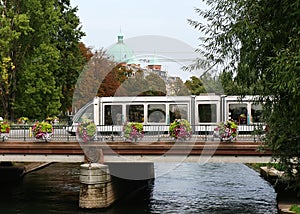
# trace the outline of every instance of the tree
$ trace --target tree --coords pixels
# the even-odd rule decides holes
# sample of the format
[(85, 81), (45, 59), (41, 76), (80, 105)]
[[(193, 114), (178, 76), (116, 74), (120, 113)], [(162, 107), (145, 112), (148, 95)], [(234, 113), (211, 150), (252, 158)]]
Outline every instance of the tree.
[[(37, 0), (30, 0), (24, 1), (12, 0), (10, 1), (0, 1), (0, 10), (1, 14), (0, 21), (1, 28), (0, 29), (0, 65), (1, 78), (0, 80), (2, 108), (5, 116), (13, 120), (17, 116), (21, 116), (25, 115), (34, 118), (43, 116), (41, 112), (46, 115), (57, 114), (64, 111), (72, 103), (70, 102), (76, 80), (79, 75), (84, 61), (78, 45), (79, 40), (83, 35), (80, 29), (79, 20), (76, 16), (76, 8), (70, 8), (70, 0), (51, 0), (47, 1)], [(41, 96), (45, 105), (40, 104)]]
[(61, 106), (60, 111), (64, 114), (68, 108), (72, 105), (72, 99), (75, 85), (81, 71), (83, 67), (87, 62), (87, 57), (91, 54), (87, 48), (88, 53), (83, 53), (84, 48), (82, 44), (78, 44), (81, 37), (85, 35), (81, 30), (80, 21), (78, 17), (76, 16), (77, 8), (72, 8), (70, 5), (70, 0), (59, 0), (54, 3), (57, 11), (58, 11), (58, 23), (55, 27), (57, 30), (56, 36), (52, 38), (53, 42), (56, 46), (60, 53), (59, 64), (60, 66), (52, 73), (55, 77), (55, 81), (57, 86), (61, 88), (61, 92), (62, 96), (60, 100), (62, 105)]
[(200, 78), (196, 77), (197, 76), (193, 76), (189, 78), (192, 80), (187, 80), (185, 83), (186, 87), (190, 90), (192, 95), (199, 95), (201, 93), (205, 93), (206, 91), (204, 86)]
[(79, 109), (85, 104), (91, 100), (96, 96), (102, 96), (104, 92), (101, 87), (101, 85), (110, 72), (118, 65), (108, 59), (108, 57), (103, 49), (99, 49), (101, 50), (96, 51), (94, 55), (88, 62), (84, 67), (77, 80), (73, 96), (73, 101), (72, 103), (73, 111), (76, 111), (76, 109)]
[(116, 92), (124, 81), (129, 77), (132, 75), (132, 69), (128, 69), (127, 67), (122, 65), (123, 64), (119, 64), (113, 68), (105, 77), (100, 86), (97, 96), (103, 97), (104, 96), (115, 96)]
[(141, 94), (143, 96), (165, 96), (166, 94), (166, 85), (164, 81), (159, 75), (152, 72), (150, 74), (145, 77), (146, 83), (145, 87), (144, 85), (145, 90), (146, 91)]
[(0, 113), (6, 118), (8, 118), (12, 104), (11, 100), (16, 86), (16, 72), (18, 67), (16, 53), (18, 49), (21, 49), (17, 45), (19, 40), (22, 35), (28, 35), (28, 33), (33, 31), (29, 24), (29, 18), (27, 14), (19, 12), (20, 6), (20, 1), (0, 1), (0, 14), (1, 12), (0, 21), (0, 98), (2, 106), (2, 110)]
[(176, 96), (186, 96), (191, 94), (191, 93), (188, 88), (189, 87), (186, 87), (182, 80), (183, 79), (181, 79), (177, 77), (176, 79), (175, 77), (175, 79), (171, 85), (170, 90), (171, 88), (171, 95)]
[(205, 34), (204, 40), (201, 46), (203, 54), (210, 60), (221, 65), (223, 69), (229, 75), (223, 75), (223, 80), (233, 81), (236, 89), (239, 94), (251, 93), (261, 95), (261, 100), (265, 107), (264, 118), (269, 127), (269, 132), (267, 136), (266, 146), (274, 151), (274, 158), (277, 158), (286, 167), (287, 171), (292, 177), (296, 184), (300, 185), (300, 129), (299, 120), (295, 119), (300, 117), (300, 95), (299, 90), (300, 80), (299, 76), (300, 40), (300, 0), (294, 0), (290, 1), (284, 0), (278, 0), (270, 1), (266, 0), (256, 1), (228, 0), (206, 0), (210, 10), (196, 9), (196, 12), (208, 22), (201, 22), (189, 20), (190, 24)]

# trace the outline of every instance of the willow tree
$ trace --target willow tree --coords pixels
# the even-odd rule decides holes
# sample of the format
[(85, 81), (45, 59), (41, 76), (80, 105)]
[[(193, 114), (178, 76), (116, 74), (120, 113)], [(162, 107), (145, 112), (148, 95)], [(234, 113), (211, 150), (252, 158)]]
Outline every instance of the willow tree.
[(232, 81), (236, 85), (235, 89), (237, 93), (242, 94), (248, 93), (261, 95), (261, 100), (265, 105), (264, 118), (268, 125), (270, 130), (267, 135), (266, 146), (272, 149), (274, 153), (274, 157), (284, 164), (286, 170), (296, 181), (300, 181), (300, 91), (299, 91), (300, 79), (300, 0), (256, 0), (252, 1), (238, 0), (208, 0), (204, 1), (208, 6), (208, 9), (194, 9), (205, 21), (189, 20), (189, 23), (195, 28), (199, 29), (204, 35), (199, 51), (203, 54), (211, 61), (218, 64), (223, 68), (222, 72), (226, 73), (225, 78), (232, 77)]

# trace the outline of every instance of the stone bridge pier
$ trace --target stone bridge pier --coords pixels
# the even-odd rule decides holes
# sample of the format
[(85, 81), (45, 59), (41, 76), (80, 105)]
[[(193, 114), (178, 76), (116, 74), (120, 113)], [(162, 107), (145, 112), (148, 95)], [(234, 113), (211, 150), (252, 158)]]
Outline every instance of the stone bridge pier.
[(104, 164), (94, 163), (85, 163), (80, 166), (80, 182), (79, 205), (80, 208), (106, 208), (110, 206), (115, 202), (123, 197), (127, 194), (142, 188), (146, 188), (153, 183), (154, 177), (154, 163), (150, 162), (136, 162), (132, 163), (126, 162), (125, 163), (119, 162), (109, 162)]

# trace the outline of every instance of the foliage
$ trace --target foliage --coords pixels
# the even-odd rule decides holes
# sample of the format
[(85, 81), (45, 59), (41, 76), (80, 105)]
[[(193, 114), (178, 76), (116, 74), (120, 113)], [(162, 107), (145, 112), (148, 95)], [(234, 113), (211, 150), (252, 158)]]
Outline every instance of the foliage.
[[(108, 74), (116, 65), (116, 64), (108, 59), (108, 57), (103, 49), (97, 51), (87, 64), (84, 67), (82, 72), (77, 80), (73, 96), (73, 105), (72, 103), (73, 108), (79, 109), (88, 102), (98, 95), (103, 92), (98, 91), (99, 87), (102, 83)], [(108, 86), (109, 82), (105, 85)]]
[(137, 69), (139, 70), (134, 71), (133, 74), (123, 81), (122, 84), (118, 90), (117, 90), (115, 95), (120, 96), (165, 96), (166, 94), (166, 86), (164, 81), (159, 75), (154, 73), (150, 73), (149, 75), (145, 75), (144, 71)]
[(174, 122), (171, 123), (169, 129), (169, 135), (174, 138), (177, 139), (182, 139), (184, 140), (191, 137), (192, 133), (191, 125), (190, 124), (187, 120), (183, 119), (175, 119)]
[(0, 121), (0, 133), (9, 133), (10, 131), (10, 124), (6, 121)]
[(1, 92), (0, 97), (3, 114), (6, 118), (10, 117), (12, 121), (16, 117), (26, 114), (30, 117), (39, 119), (44, 118), (48, 115), (58, 114), (65, 111), (67, 107), (71, 105), (71, 99), (74, 85), (83, 64), (83, 57), (79, 50), (78, 42), (83, 35), (79, 26), (80, 22), (76, 15), (77, 9), (70, 6), (70, 0), (51, 0), (47, 1), (37, 0), (33, 0), (21, 1), (14, 0), (10, 1), (0, 1), (0, 8), (1, 15), (0, 20), (0, 87)]
[(214, 136), (220, 138), (222, 142), (223, 141), (230, 141), (235, 138), (237, 137), (238, 132), (238, 128), (237, 123), (236, 125), (234, 121), (227, 121), (223, 123), (219, 123), (215, 129), (214, 130)]
[(46, 121), (53, 124), (54, 123), (58, 122), (59, 120), (60, 119), (56, 116), (54, 116), (52, 117), (48, 116), (46, 119)]
[(176, 78), (171, 85), (170, 90), (171, 88), (171, 95), (174, 96), (185, 96), (190, 95), (191, 92), (190, 92), (188, 87), (183, 83), (182, 79), (181, 79), (178, 77), (176, 77)]
[(166, 94), (166, 85), (164, 81), (159, 75), (152, 72), (150, 74), (145, 77), (146, 84), (144, 87), (145, 92), (144, 92), (138, 95), (142, 96), (165, 96)]
[(29, 118), (27, 117), (21, 116), (23, 117), (18, 118), (18, 122), (19, 124), (23, 123), (27, 123), (29, 120)]
[[(300, 80), (299, 76), (300, 40), (300, 4), (299, 0), (278, 0), (270, 1), (266, 0), (258, 1), (226, 0), (205, 0), (209, 9), (198, 9), (194, 10), (206, 21), (199, 21), (189, 20), (190, 24), (205, 34), (202, 41), (199, 51), (210, 61), (222, 68), (223, 79), (222, 82), (229, 82), (233, 84), (226, 86), (226, 91), (232, 92), (235, 90), (240, 94), (257, 94), (261, 95), (261, 100), (264, 105), (264, 119), (267, 123), (270, 131), (266, 135), (266, 146), (272, 150), (275, 158), (285, 165), (288, 173), (294, 181), (300, 181), (300, 133), (300, 128), (298, 119), (300, 116), (300, 94), (299, 90)], [(299, 185), (300, 182), (293, 182)]]
[(121, 85), (126, 79), (132, 75), (132, 69), (128, 69), (128, 68), (120, 64), (116, 66), (105, 76), (105, 77), (103, 81), (101, 83), (97, 96), (101, 96), (99, 97), (106, 96), (114, 96), (116, 92)]
[(94, 140), (96, 133), (97, 128), (95, 124), (91, 121), (90, 120), (86, 120), (84, 121), (78, 125), (77, 130), (77, 135), (81, 141), (82, 140), (84, 142), (88, 142)]
[(126, 123), (125, 123), (123, 128), (124, 136), (127, 139), (131, 140), (135, 140), (143, 138), (144, 134), (143, 129), (143, 125), (142, 123), (134, 122), (128, 122)]
[(34, 136), (36, 136), (40, 133), (52, 133), (52, 125), (50, 123), (42, 121), (43, 122), (36, 122), (33, 127), (32, 129)]
[(60, 53), (60, 56), (58, 61), (59, 67), (52, 72), (55, 78), (56, 86), (59, 86), (62, 96), (60, 97), (60, 101), (61, 105), (59, 110), (64, 114), (69, 107), (72, 106), (72, 102), (73, 94), (76, 82), (83, 67), (86, 63), (85, 55), (80, 48), (79, 43), (80, 39), (85, 35), (81, 30), (80, 21), (76, 14), (78, 9), (70, 7), (70, 0), (60, 0), (58, 1), (54, 1), (54, 4), (57, 9), (57, 25), (53, 26), (58, 30), (56, 31), (55, 38), (51, 38), (51, 42), (56, 46)]
[(186, 87), (190, 90), (192, 95), (200, 95), (201, 93), (205, 93), (206, 91), (204, 86), (200, 78), (196, 77), (197, 76), (194, 76), (190, 77), (190, 80), (187, 80), (185, 83)]
[(296, 214), (300, 214), (300, 207), (297, 205), (295, 204), (290, 207), (290, 211), (294, 211)]

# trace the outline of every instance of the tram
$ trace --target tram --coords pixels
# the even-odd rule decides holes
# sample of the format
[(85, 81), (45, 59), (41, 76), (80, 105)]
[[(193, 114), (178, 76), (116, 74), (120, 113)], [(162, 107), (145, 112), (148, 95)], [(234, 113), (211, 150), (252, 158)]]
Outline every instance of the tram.
[(250, 125), (261, 123), (262, 105), (256, 102), (256, 96), (245, 96), (241, 98), (240, 96), (230, 96), (210, 94), (195, 96), (148, 96), (126, 97), (96, 97), (80, 109), (74, 116), (72, 121), (72, 125), (67, 128), (67, 131), (72, 134), (75, 134), (77, 125), (81, 122), (87, 119), (92, 121), (98, 126), (98, 132), (113, 132), (111, 131), (121, 132), (124, 122), (139, 122), (144, 124), (146, 131), (150, 131), (159, 126), (163, 128), (163, 132), (168, 130), (168, 125), (176, 119), (187, 119), (196, 129), (195, 131), (201, 132), (201, 127), (206, 127), (210, 126), (212, 130), (219, 123), (230, 119), (235, 121), (239, 126), (240, 134), (244, 130), (249, 130)]

